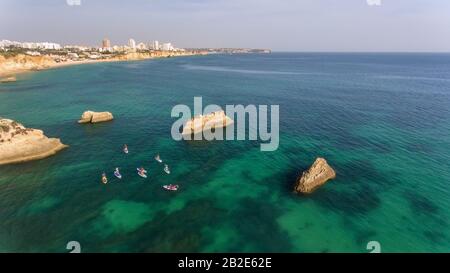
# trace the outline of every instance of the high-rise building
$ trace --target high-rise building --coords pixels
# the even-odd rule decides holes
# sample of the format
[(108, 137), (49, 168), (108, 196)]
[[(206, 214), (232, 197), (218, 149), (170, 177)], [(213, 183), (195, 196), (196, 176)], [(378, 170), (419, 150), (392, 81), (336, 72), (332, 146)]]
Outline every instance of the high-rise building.
[(111, 46), (110, 40), (106, 38), (104, 39), (103, 39), (102, 43), (102, 47), (105, 48), (110, 48)]
[(136, 47), (136, 43), (134, 39), (129, 39), (128, 46), (133, 49), (137, 48)]
[(155, 50), (159, 50), (160, 48), (159, 47), (159, 43), (156, 39), (154, 42), (153, 40), (153, 44), (152, 48)]

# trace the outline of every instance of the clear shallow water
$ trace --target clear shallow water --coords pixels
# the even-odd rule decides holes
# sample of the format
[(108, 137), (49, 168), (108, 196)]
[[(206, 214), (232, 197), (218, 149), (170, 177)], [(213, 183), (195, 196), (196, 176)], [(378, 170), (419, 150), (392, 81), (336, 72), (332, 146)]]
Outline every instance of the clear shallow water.
[[(219, 55), (133, 62), (83, 65), (20, 75), (16, 84), (0, 85), (0, 116), (17, 120), (30, 127), (43, 129), (48, 136), (58, 137), (71, 147), (53, 157), (38, 161), (0, 167), (0, 252), (65, 252), (67, 241), (78, 240), (84, 252), (251, 252), (366, 252), (367, 241), (378, 240), (384, 252), (448, 252), (450, 248), (450, 178), (450, 55), (428, 54), (315, 54), (275, 53), (268, 55)], [(172, 106), (181, 103), (192, 106), (194, 96), (203, 96), (203, 104), (280, 104), (280, 148), (274, 152), (260, 152), (258, 142), (246, 141), (199, 143), (175, 142), (170, 136)], [(337, 178), (307, 197), (292, 194), (292, 189), (296, 176), (309, 166), (317, 156), (324, 156), (337, 172)], [(76, 121), (86, 109), (113, 112), (116, 118), (113, 122), (94, 125), (78, 125)], [(171, 167), (172, 174), (166, 175), (153, 157), (157, 152)], [(135, 168), (142, 165), (148, 169), (151, 177), (145, 181), (136, 175)], [(161, 185), (176, 182), (182, 187), (179, 192), (163, 191)], [(107, 171), (111, 183), (105, 186), (100, 183), (101, 171)], [(119, 182), (113, 178), (112, 171), (118, 165), (124, 178)], [(130, 155), (121, 154), (121, 146), (128, 143)]]

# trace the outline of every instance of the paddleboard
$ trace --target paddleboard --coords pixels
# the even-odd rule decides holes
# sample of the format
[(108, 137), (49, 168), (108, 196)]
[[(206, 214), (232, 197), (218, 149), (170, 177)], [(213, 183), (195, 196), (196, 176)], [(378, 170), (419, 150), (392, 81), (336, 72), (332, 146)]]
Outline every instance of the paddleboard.
[(170, 170), (168, 166), (166, 165), (165, 164), (164, 171), (168, 174), (170, 174)]
[(177, 191), (179, 187), (177, 186), (179, 185), (164, 185), (163, 188), (170, 191)]
[[(144, 178), (147, 178), (147, 175), (143, 174), (140, 173), (139, 168), (137, 168), (138, 174), (140, 176)], [(146, 173), (146, 171), (143, 172)]]

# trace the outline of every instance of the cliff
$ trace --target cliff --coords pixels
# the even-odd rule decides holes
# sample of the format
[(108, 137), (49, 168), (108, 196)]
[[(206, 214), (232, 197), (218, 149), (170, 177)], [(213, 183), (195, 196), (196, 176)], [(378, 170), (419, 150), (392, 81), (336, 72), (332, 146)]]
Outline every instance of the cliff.
[(85, 111), (82, 115), (80, 121), (79, 119), (78, 123), (95, 123), (104, 122), (108, 121), (113, 120), (114, 117), (113, 117), (112, 113), (108, 112), (101, 112)]
[(203, 115), (196, 116), (190, 120), (185, 123), (182, 134), (185, 135), (192, 134), (196, 134), (201, 132), (205, 130), (209, 130), (212, 128), (220, 128), (225, 127), (233, 123), (232, 119), (225, 115), (224, 111), (217, 111), (203, 116)]
[[(62, 60), (56, 56), (47, 55), (37, 56), (32, 56), (21, 54), (14, 56), (5, 58), (4, 56), (0, 55), (0, 78), (4, 77), (8, 77), (14, 74), (32, 70), (40, 70), (50, 68), (60, 67), (70, 65), (104, 62), (127, 61), (134, 61), (155, 58), (198, 55), (204, 55), (205, 53), (201, 52), (181, 51), (177, 52), (161, 51), (156, 51), (152, 52), (130, 52), (118, 55), (103, 57), (105, 58), (76, 60)], [(8, 79), (6, 82), (10, 82)]]
[(5, 74), (11, 74), (28, 70), (36, 70), (45, 69), (51, 67), (57, 63), (49, 56), (32, 56), (21, 54), (17, 55), (12, 57), (6, 58), (4, 56), (0, 56), (0, 75)]
[(301, 176), (297, 180), (294, 190), (299, 193), (311, 193), (317, 188), (324, 184), (330, 179), (334, 179), (336, 175), (335, 171), (330, 167), (325, 159), (321, 158), (317, 158), (313, 164), (308, 170), (303, 172)]
[(120, 61), (124, 61), (141, 60), (148, 59), (153, 57), (150, 53), (132, 52), (116, 56), (112, 58), (113, 60)]
[(21, 124), (9, 119), (0, 119), (0, 165), (5, 164), (24, 162), (34, 160), (41, 159), (55, 154), (68, 146), (61, 143), (60, 139), (54, 138), (49, 138), (45, 136), (42, 130), (26, 128)]

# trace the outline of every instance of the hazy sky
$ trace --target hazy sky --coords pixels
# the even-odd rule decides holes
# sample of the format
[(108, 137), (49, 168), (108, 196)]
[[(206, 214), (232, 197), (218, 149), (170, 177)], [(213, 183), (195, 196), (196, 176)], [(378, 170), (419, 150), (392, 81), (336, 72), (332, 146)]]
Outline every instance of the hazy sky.
[(120, 0), (81, 0), (81, 6), (71, 6), (66, 3), (74, 0), (0, 0), (0, 39), (24, 41), (51, 41), (67, 44), (99, 45), (104, 37), (109, 37), (113, 44), (125, 44), (129, 38), (146, 42), (153, 40), (172, 41), (177, 47), (240, 47), (269, 48), (280, 51), (450, 51), (450, 0), (381, 0), (381, 6), (368, 5), (366, 0)]

